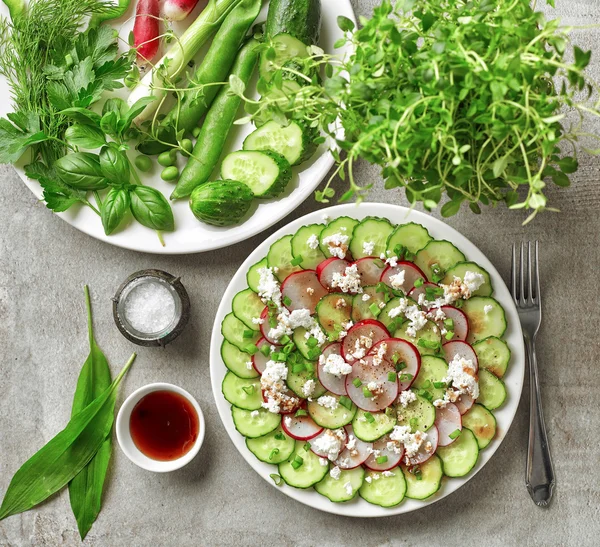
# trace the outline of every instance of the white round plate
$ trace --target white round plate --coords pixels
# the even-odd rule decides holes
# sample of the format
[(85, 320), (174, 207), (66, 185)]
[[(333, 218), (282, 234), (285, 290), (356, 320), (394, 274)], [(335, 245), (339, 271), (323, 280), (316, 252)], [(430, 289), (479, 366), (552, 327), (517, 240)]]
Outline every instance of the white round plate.
[[(399, 206), (374, 203), (364, 203), (358, 206), (351, 204), (341, 205), (311, 213), (288, 224), (266, 240), (247, 258), (233, 278), (224, 294), (216, 316), (211, 339), (210, 368), (212, 387), (218, 411), (225, 427), (235, 446), (252, 468), (277, 490), (311, 507), (330, 513), (355, 517), (379, 517), (401, 514), (419, 509), (438, 501), (455, 491), (475, 476), (496, 452), (507, 433), (516, 413), (523, 385), (525, 366), (524, 345), (518, 315), (510, 294), (503, 280), (493, 265), (476, 246), (458, 232), (441, 221), (425, 214)], [(222, 320), (231, 310), (231, 302), (236, 293), (247, 288), (246, 275), (247, 270), (266, 255), (272, 243), (287, 234), (293, 234), (303, 225), (323, 222), (323, 212), (330, 217), (349, 216), (360, 220), (369, 216), (385, 217), (395, 224), (414, 222), (424, 225), (434, 238), (447, 240), (453, 243), (471, 260), (479, 264), (489, 272), (494, 288), (494, 296), (503, 307), (507, 315), (508, 328), (504, 337), (512, 352), (512, 359), (507, 373), (503, 379), (507, 388), (508, 396), (505, 404), (494, 412), (497, 422), (497, 436), (481, 453), (476, 466), (465, 478), (445, 478), (439, 491), (427, 500), (419, 501), (406, 498), (400, 505), (390, 508), (385, 508), (371, 504), (358, 497), (347, 503), (333, 503), (312, 489), (304, 490), (285, 485), (275, 486), (269, 475), (276, 472), (276, 467), (259, 461), (246, 447), (244, 438), (235, 428), (231, 414), (231, 406), (222, 395), (221, 384), (227, 371), (220, 356), (222, 337), (220, 330)]]
[[(294, 176), (284, 195), (276, 199), (262, 201), (253, 206), (246, 220), (237, 226), (225, 228), (214, 227), (200, 222), (191, 213), (187, 199), (172, 203), (175, 218), (176, 230), (171, 233), (164, 233), (165, 247), (161, 245), (155, 232), (132, 220), (110, 236), (105, 236), (99, 217), (88, 207), (74, 207), (58, 215), (76, 228), (89, 235), (113, 245), (137, 251), (162, 254), (182, 254), (202, 252), (225, 247), (247, 239), (266, 229), (288, 215), (314, 191), (333, 165), (333, 159), (323, 144), (312, 159), (293, 169)], [(337, 25), (337, 16), (342, 15), (355, 20), (350, 0), (324, 0), (322, 4), (322, 21), (320, 45), (326, 52), (334, 52), (333, 44), (344, 35)], [(226, 152), (241, 150), (244, 139), (254, 129), (252, 124), (234, 127), (226, 145)], [(156, 163), (153, 172), (143, 175), (143, 183), (161, 190), (166, 197), (173, 191), (173, 184), (162, 181), (160, 177), (160, 167)], [(0, 78), (0, 117), (12, 111), (11, 101), (7, 82)], [(132, 20), (134, 1), (130, 12), (120, 20), (113, 21), (113, 26), (119, 29), (125, 44), (133, 24)], [(38, 183), (25, 177), (23, 167), (26, 161), (22, 161), (16, 168), (18, 174), (37, 197), (41, 199), (42, 191)], [(184, 23), (175, 24), (173, 28), (179, 35), (195, 17), (194, 12)], [(256, 21), (266, 21), (267, 2)], [(0, 15), (8, 17), (8, 9), (0, 1)], [(126, 89), (114, 95), (126, 98), (128, 93)], [(137, 152), (131, 151), (130, 158), (135, 158)], [(184, 164), (180, 157), (179, 162), (180, 170)], [(344, 54), (345, 50), (341, 49), (335, 53)], [(218, 171), (212, 177), (218, 178)]]

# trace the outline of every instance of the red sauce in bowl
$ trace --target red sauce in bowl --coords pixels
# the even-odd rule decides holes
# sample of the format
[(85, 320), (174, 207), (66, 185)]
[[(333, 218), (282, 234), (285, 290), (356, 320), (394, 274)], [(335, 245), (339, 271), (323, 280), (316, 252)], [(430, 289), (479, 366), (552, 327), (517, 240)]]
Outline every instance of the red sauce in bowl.
[(191, 450), (199, 436), (199, 420), (197, 412), (191, 402), (183, 396), (173, 391), (164, 390), (152, 392), (146, 395), (137, 403), (132, 412), (129, 424), (131, 436), (137, 448), (149, 458), (160, 461), (171, 461), (179, 459)]

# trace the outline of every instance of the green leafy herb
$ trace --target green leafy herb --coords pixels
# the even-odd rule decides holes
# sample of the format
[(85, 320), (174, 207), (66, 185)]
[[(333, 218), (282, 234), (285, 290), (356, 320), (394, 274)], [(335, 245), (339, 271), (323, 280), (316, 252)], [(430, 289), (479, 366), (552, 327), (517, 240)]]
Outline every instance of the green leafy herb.
[(364, 415), (364, 416), (368, 423), (373, 423), (375, 420), (374, 416), (369, 412), (366, 412)]
[(383, 455), (376, 458), (376, 463), (378, 464), (382, 464), (387, 462), (388, 461), (388, 457), (387, 455)]
[(156, 189), (146, 186), (135, 186), (130, 193), (131, 201), (131, 210), (133, 215), (139, 223), (155, 230), (166, 231), (170, 231), (174, 230), (174, 220), (171, 208), (165, 197)]
[(124, 151), (119, 149), (113, 145), (109, 145), (102, 148), (99, 155), (99, 160), (102, 173), (105, 177), (113, 183), (129, 185), (131, 173), (131, 167), (128, 159)]
[(122, 222), (130, 208), (130, 199), (129, 192), (121, 188), (114, 187), (109, 189), (108, 193), (102, 202), (101, 209), (101, 216), (102, 222), (106, 235), (110, 235)]
[(395, 372), (389, 372), (387, 378), (389, 382), (396, 382), (397, 380), (397, 373)]
[(346, 409), (351, 410), (353, 404), (350, 398), (344, 395), (341, 395), (339, 399), (339, 403), (346, 408)]
[(354, 378), (352, 382), (354, 386), (358, 388), (359, 387), (362, 385), (362, 381), (357, 377), (358, 378)]

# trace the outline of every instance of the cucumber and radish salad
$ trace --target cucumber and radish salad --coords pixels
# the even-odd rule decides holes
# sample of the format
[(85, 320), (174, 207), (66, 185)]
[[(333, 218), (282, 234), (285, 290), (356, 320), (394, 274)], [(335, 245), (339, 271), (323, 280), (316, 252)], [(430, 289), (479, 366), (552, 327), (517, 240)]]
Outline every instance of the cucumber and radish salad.
[(360, 221), (344, 215), (324, 223), (306, 225), (274, 242), (265, 257), (247, 270), (248, 287), (234, 296), (231, 311), (221, 323), (221, 361), (227, 370), (220, 390), (230, 404), (234, 426), (246, 439), (246, 447), (261, 461), (273, 465), (272, 479), (280, 486), (314, 490), (332, 502), (348, 502), (357, 497), (383, 507), (395, 507), (406, 498), (424, 500), (436, 494), (446, 479), (468, 475), (496, 434), (494, 411), (506, 401), (507, 391), (502, 379), (510, 364), (511, 352), (503, 337), (507, 328), (505, 311), (495, 298), (490, 274), (447, 240), (434, 240), (424, 226), (414, 223), (395, 225), (385, 218), (367, 217)]

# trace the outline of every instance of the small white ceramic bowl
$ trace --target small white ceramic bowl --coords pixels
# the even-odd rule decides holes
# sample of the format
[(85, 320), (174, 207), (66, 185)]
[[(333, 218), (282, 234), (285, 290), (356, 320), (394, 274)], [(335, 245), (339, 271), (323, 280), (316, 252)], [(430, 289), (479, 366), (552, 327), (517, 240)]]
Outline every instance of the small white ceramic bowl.
[[(117, 439), (121, 449), (132, 462), (144, 469), (155, 472), (168, 472), (176, 470), (188, 464), (198, 453), (204, 440), (205, 430), (204, 416), (198, 403), (188, 392), (177, 386), (166, 383), (153, 383), (140, 388), (134, 392), (125, 400), (118, 413), (116, 423), (116, 431)], [(172, 391), (184, 397), (192, 404), (198, 415), (199, 433), (194, 446), (183, 457), (170, 461), (159, 461), (148, 457), (139, 450), (133, 441), (130, 430), (130, 417), (135, 406), (145, 395), (157, 391)]]

